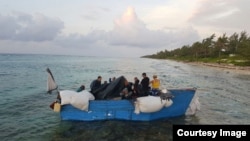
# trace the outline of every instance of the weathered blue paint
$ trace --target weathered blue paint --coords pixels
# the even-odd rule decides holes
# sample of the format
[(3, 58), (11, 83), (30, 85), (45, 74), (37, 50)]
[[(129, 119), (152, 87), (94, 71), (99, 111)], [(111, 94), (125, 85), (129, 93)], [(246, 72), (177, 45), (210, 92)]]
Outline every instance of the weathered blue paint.
[(190, 103), (193, 98), (196, 91), (196, 90), (197, 89), (193, 88), (191, 89), (168, 89), (174, 97), (173, 99), (172, 97), (173, 104), (169, 107), (165, 107), (159, 111), (157, 112), (149, 113), (145, 113), (135, 114), (134, 112), (135, 108), (134, 105), (134, 101), (126, 100), (96, 100), (90, 101), (89, 105), (89, 109), (88, 112), (77, 109), (70, 105), (63, 105), (60, 113), (62, 121), (63, 120), (75, 120), (84, 121), (107, 120), (120, 120), (143, 121), (148, 121), (161, 119), (165, 119), (185, 115)]

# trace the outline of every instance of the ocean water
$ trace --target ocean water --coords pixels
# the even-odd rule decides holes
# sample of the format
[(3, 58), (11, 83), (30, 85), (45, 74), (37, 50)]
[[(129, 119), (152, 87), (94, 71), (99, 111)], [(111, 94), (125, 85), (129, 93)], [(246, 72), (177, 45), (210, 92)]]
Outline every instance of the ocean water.
[[(165, 60), (158, 60), (142, 58), (116, 58), (94, 57), (70, 56), (40, 55), (0, 54), (0, 133), (0, 137), (1, 141), (83, 141), (111, 141), (115, 140), (124, 141), (172, 141), (172, 124), (250, 124), (250, 75), (244, 75), (225, 70), (221, 70), (199, 66), (195, 66), (178, 62)], [(152, 80), (152, 74), (157, 74), (162, 83), (162, 88), (182, 88), (197, 87), (196, 97), (197, 95), (201, 104), (200, 110), (193, 116), (185, 116), (164, 120), (148, 122), (112, 121), (98, 121), (90, 122), (68, 121), (61, 121), (58, 113), (53, 112), (49, 106), (55, 99), (56, 95), (46, 93), (47, 74), (46, 70), (47, 66), (51, 69), (60, 90), (76, 90), (82, 83), (89, 89), (89, 83), (99, 75), (103, 76), (103, 81), (108, 79), (114, 76), (118, 77), (122, 75), (132, 82), (135, 76), (141, 79), (141, 73), (145, 71)]]

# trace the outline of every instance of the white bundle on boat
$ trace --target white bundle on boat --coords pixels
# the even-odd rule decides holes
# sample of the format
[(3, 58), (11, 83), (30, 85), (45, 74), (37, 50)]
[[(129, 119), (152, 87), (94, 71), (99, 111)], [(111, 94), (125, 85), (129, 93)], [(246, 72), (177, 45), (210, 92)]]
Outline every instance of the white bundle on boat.
[(171, 99), (163, 100), (159, 97), (157, 96), (144, 96), (146, 97), (141, 97), (137, 98), (137, 100), (135, 102), (135, 111), (133, 111), (137, 114), (139, 114), (141, 112), (147, 113), (156, 112), (162, 109), (164, 106), (167, 107), (171, 106), (173, 102)]
[(72, 103), (71, 102), (72, 97), (74, 96), (76, 92), (75, 91), (67, 90), (62, 90), (61, 92), (60, 90), (60, 94), (59, 92), (61, 99), (61, 105), (64, 105)]
[(80, 109), (81, 110), (88, 111), (89, 104), (89, 100), (94, 100), (95, 98), (89, 91), (85, 90), (81, 91), (82, 92), (77, 92), (69, 90), (62, 90), (64, 91), (60, 91), (61, 102), (61, 106), (62, 105), (70, 104), (76, 108)]

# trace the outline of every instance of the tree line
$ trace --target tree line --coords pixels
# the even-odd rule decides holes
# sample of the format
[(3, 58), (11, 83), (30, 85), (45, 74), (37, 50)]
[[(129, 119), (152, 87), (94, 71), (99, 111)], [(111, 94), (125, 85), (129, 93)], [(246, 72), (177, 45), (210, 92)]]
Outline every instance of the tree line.
[(142, 56), (142, 58), (166, 59), (171, 59), (185, 61), (211, 62), (224, 63), (237, 65), (244, 66), (250, 66), (250, 38), (245, 30), (240, 33), (235, 33), (230, 36), (228, 36), (224, 33), (221, 37), (220, 35), (216, 40), (215, 38), (215, 34), (213, 34), (209, 37), (206, 38), (201, 41), (194, 42), (192, 45), (185, 45), (180, 48), (175, 49), (170, 51), (167, 50), (158, 52), (155, 54)]

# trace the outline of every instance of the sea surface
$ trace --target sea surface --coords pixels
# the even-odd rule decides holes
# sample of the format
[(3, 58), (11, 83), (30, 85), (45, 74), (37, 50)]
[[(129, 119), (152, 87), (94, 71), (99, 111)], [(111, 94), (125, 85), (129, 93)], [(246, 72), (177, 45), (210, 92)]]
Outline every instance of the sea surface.
[[(245, 75), (223, 70), (200, 66), (196, 66), (174, 61), (164, 60), (158, 60), (142, 58), (116, 58), (71, 56), (8, 54), (0, 54), (0, 140), (3, 141), (100, 141), (167, 141), (172, 141), (172, 126), (175, 124), (183, 124), (187, 125), (194, 124), (250, 124), (250, 75)], [(151, 80), (153, 74), (157, 74), (162, 83), (162, 88), (197, 88), (196, 96), (200, 99), (200, 110), (193, 116), (185, 116), (164, 120), (148, 122), (114, 121), (98, 121), (90, 122), (68, 121), (61, 121), (59, 114), (54, 112), (49, 106), (56, 98), (56, 94), (47, 94), (47, 75), (46, 68), (49, 67), (60, 90), (75, 90), (83, 83), (89, 90), (89, 85), (92, 80), (96, 79), (99, 74), (103, 77), (103, 81), (115, 76), (116, 77), (123, 75), (131, 82), (136, 75), (140, 80), (142, 72), (146, 72)]]

